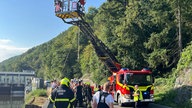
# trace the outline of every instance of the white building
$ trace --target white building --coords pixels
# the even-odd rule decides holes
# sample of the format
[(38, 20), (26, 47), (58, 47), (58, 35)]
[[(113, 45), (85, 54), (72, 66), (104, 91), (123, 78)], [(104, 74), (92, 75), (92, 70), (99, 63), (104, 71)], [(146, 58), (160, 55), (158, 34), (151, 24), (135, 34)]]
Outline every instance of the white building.
[(27, 85), (27, 84), (31, 83), (31, 81), (35, 76), (35, 72), (33, 71), (26, 71), (24, 72), (0, 72), (0, 84), (22, 84)]

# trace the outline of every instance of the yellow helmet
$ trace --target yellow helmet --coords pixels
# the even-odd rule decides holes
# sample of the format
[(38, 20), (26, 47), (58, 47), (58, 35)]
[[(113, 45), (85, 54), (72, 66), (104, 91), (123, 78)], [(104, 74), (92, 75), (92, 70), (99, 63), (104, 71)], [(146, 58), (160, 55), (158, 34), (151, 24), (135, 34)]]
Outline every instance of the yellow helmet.
[(90, 85), (90, 82), (86, 82), (86, 85)]
[(65, 78), (62, 79), (60, 83), (62, 85), (67, 85), (65, 86), (69, 87), (70, 81), (69, 79), (65, 77)]

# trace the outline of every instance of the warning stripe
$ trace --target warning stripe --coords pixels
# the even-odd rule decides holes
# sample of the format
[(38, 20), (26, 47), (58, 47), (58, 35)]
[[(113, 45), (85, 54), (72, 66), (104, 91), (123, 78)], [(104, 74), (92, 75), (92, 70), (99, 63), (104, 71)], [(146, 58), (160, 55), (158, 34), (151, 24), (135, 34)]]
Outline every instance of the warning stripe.
[(63, 19), (74, 18), (80, 17), (79, 16), (77, 12), (72, 12), (70, 13), (56, 13), (56, 16)]

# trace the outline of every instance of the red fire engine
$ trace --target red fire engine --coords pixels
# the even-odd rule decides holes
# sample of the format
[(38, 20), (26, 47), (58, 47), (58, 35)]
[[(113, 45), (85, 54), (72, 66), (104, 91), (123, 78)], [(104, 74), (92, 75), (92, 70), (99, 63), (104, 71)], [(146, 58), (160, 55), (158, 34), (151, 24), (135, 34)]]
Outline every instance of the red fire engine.
[(149, 70), (145, 68), (141, 70), (131, 70), (127, 68), (122, 68), (122, 69), (115, 73), (113, 73), (113, 75), (108, 78), (112, 86), (111, 91), (112, 95), (114, 96), (114, 100), (117, 101), (120, 106), (122, 106), (129, 103), (133, 103), (133, 97), (132, 95), (134, 91), (134, 86), (137, 85), (138, 85), (140, 90), (141, 90), (143, 96), (143, 100), (140, 101), (146, 104), (151, 103), (149, 102), (154, 102), (154, 97), (153, 99), (154, 93), (154, 88), (153, 84), (154, 80), (152, 76), (152, 72)]
[[(127, 68), (121, 68), (121, 66), (119, 62), (116, 58), (100, 39), (98, 39), (90, 25), (85, 21), (83, 17), (84, 15), (84, 4), (85, 4), (84, 0), (55, 0), (55, 13), (57, 17), (61, 18), (64, 22), (68, 24), (72, 24), (78, 26), (80, 30), (84, 33), (85, 36), (87, 36), (94, 48), (96, 53), (99, 58), (109, 69), (113, 74), (109, 79), (110, 82), (113, 86), (112, 91), (111, 91), (114, 97), (114, 98), (118, 103), (121, 107), (124, 104), (133, 102), (133, 96), (132, 96), (134, 89), (134, 85), (138, 85), (140, 90), (141, 90), (143, 96), (143, 100), (141, 102), (149, 103), (154, 101), (153, 95), (154, 93), (154, 88), (153, 84), (154, 80), (152, 76), (152, 72), (150, 70), (143, 68), (145, 69), (139, 70), (131, 70)], [(59, 5), (60, 9), (57, 9), (56, 5), (59, 3), (63, 5)]]

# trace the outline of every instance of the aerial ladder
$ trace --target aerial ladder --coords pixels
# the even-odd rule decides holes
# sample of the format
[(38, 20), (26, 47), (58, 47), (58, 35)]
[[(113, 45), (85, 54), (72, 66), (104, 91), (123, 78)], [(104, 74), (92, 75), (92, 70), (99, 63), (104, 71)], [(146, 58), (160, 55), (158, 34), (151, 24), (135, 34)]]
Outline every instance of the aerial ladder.
[(63, 20), (65, 23), (74, 25), (79, 27), (79, 28), (83, 33), (86, 37), (87, 36), (94, 48), (97, 55), (102, 62), (108, 67), (111, 72), (117, 72), (121, 69), (121, 65), (120, 64), (116, 58), (111, 52), (109, 48), (95, 35), (93, 30), (90, 25), (83, 18), (85, 9), (84, 11), (85, 0), (54, 0), (55, 6), (55, 15)]
[(55, 0), (55, 12), (56, 16), (62, 19), (65, 23), (74, 25), (79, 27), (79, 29), (83, 32), (85, 36), (87, 36), (94, 48), (96, 53), (99, 58), (109, 69), (113, 74), (108, 78), (109, 81), (112, 86), (111, 93), (113, 96), (115, 101), (121, 106), (128, 103), (132, 103), (134, 102), (132, 94), (133, 93), (135, 88), (133, 87), (136, 85), (140, 85), (139, 90), (140, 88), (143, 98), (143, 100), (141, 100), (142, 103), (147, 104), (151, 102), (154, 102), (154, 85), (153, 87), (154, 79), (152, 73), (149, 69), (145, 68), (141, 70), (131, 70), (127, 68), (121, 68), (120, 64), (116, 58), (112, 53), (108, 47), (95, 35), (93, 30), (89, 24), (84, 20), (84, 9), (85, 1), (83, 0)]

